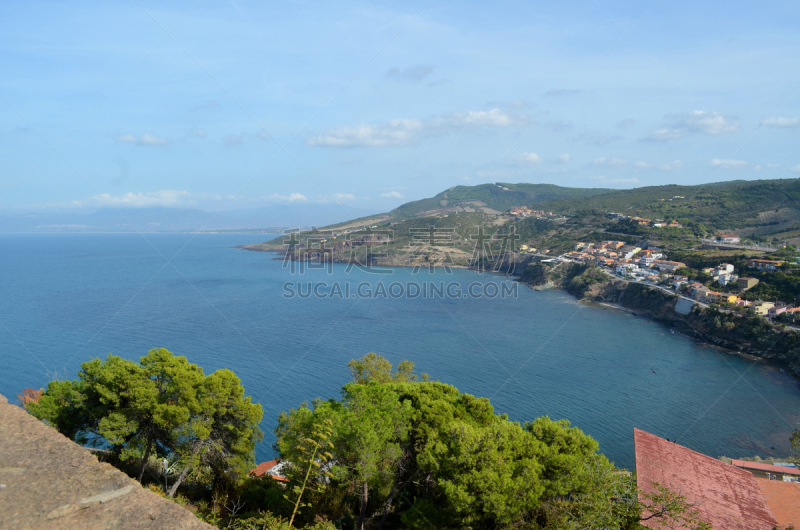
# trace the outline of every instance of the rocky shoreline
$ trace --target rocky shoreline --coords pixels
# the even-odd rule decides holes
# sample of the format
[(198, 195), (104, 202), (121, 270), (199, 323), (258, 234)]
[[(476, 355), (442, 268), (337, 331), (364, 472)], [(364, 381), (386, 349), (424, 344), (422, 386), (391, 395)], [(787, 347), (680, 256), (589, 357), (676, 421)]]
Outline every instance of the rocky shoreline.
[[(676, 311), (678, 297), (639, 283), (612, 279), (592, 267), (573, 265), (571, 271), (556, 280), (547, 280), (583, 301), (597, 303), (669, 325), (671, 329), (700, 343), (724, 352), (769, 362), (800, 379), (800, 334), (772, 324), (762, 317), (743, 313), (728, 313), (695, 305), (686, 314)], [(545, 271), (540, 277), (549, 277)]]

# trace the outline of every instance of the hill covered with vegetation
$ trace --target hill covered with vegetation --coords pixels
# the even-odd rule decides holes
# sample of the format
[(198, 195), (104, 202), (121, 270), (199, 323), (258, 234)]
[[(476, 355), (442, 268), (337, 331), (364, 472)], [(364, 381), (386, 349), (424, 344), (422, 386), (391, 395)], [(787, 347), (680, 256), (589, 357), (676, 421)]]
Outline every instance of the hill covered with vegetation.
[[(286, 250), (289, 243), (295, 250), (292, 259), (331, 259), (335, 262), (350, 262), (358, 252), (377, 243), (382, 248), (369, 256), (374, 264), (388, 266), (418, 266), (444, 260), (451, 265), (468, 266), (475, 257), (476, 241), (485, 236), (497, 256), (524, 245), (550, 257), (572, 250), (578, 241), (593, 242), (616, 240), (632, 243), (646, 241), (660, 247), (682, 251), (702, 246), (704, 238), (712, 238), (721, 233), (735, 233), (751, 244), (767, 243), (800, 244), (800, 179), (757, 181), (735, 181), (688, 186), (670, 185), (638, 188), (626, 190), (566, 188), (548, 184), (509, 184), (501, 183), (453, 187), (433, 197), (408, 203), (390, 212), (279, 238), (262, 244), (245, 247), (250, 250)], [(513, 207), (528, 207), (530, 216), (509, 214)], [(502, 240), (514, 232), (513, 249)], [(654, 222), (641, 222), (630, 217), (643, 218)], [(429, 239), (422, 232), (432, 230)]]
[(612, 192), (614, 190), (599, 188), (571, 188), (548, 184), (528, 184), (492, 183), (473, 186), (456, 186), (440, 193), (433, 197), (407, 203), (390, 212), (391, 216), (395, 219), (404, 219), (444, 208), (464, 207), (472, 209), (487, 207), (493, 210), (503, 212), (515, 206), (533, 206), (545, 201), (586, 197)]
[(778, 180), (736, 181), (714, 183), (691, 186), (671, 185), (636, 188), (628, 190), (619, 190), (587, 197), (561, 198), (540, 203), (538, 207), (565, 214), (595, 210), (652, 218), (673, 219), (685, 219), (704, 224), (712, 228), (723, 230), (766, 228), (763, 232), (788, 228), (792, 225), (800, 225), (800, 179), (782, 179)]

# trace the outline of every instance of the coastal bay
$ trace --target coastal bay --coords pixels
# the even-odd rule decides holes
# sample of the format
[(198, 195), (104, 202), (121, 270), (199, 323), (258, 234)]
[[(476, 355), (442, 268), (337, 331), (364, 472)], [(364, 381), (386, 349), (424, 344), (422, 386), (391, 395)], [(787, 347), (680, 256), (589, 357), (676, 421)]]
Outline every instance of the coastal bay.
[(240, 376), (248, 393), (265, 406), (263, 429), (268, 433), (258, 450), (259, 460), (272, 456), (271, 434), (278, 412), (316, 398), (339, 397), (339, 387), (349, 379), (346, 362), (373, 350), (395, 362), (410, 358), (420, 371), (471, 394), (489, 397), (497, 410), (520, 422), (543, 415), (568, 419), (598, 440), (602, 451), (620, 466), (633, 467), (632, 429), (635, 425), (713, 456), (782, 456), (788, 451), (788, 437), (800, 417), (800, 388), (795, 380), (774, 367), (704, 347), (656, 322), (578, 302), (572, 295), (558, 290), (534, 291), (520, 284), (516, 297), (344, 297), (283, 298), (285, 282), (369, 283), (374, 294), (379, 283), (457, 282), (465, 292), (470, 284), (512, 282), (511, 278), (458, 269), (413, 275), (413, 269), (395, 269), (381, 276), (340, 264), (295, 275), (271, 254), (245, 252), (230, 247), (261, 241), (264, 235), (210, 234), (23, 234), (2, 237), (6, 251), (0, 261), (4, 297), (0, 303), (2, 362), (0, 393), (13, 397), (25, 387), (40, 388), (53, 377), (74, 378), (81, 362), (93, 357), (104, 357), (110, 352), (135, 360), (154, 347), (165, 347), (210, 371), (227, 366)]

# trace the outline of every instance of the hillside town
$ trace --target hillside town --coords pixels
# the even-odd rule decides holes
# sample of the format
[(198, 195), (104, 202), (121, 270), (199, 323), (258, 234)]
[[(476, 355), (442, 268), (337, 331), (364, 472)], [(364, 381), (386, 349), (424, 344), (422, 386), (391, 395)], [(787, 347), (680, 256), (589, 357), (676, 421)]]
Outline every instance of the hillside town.
[[(692, 280), (689, 268), (686, 263), (666, 259), (666, 251), (656, 247), (643, 248), (620, 241), (609, 240), (596, 243), (577, 242), (573, 251), (555, 257), (543, 259), (543, 263), (589, 263), (597, 265), (610, 274), (624, 280), (641, 282), (672, 291), (702, 304), (724, 308), (740, 307), (773, 321), (782, 315), (793, 321), (795, 317), (800, 317), (800, 306), (776, 300), (749, 300), (743, 298), (743, 293), (757, 285), (759, 280), (748, 275), (748, 271), (776, 273), (788, 262), (784, 260), (750, 259), (746, 270), (738, 270), (730, 263), (720, 263), (715, 266), (703, 268)], [(520, 253), (536, 253), (537, 249), (521, 244)], [(725, 235), (720, 237), (732, 240), (735, 236)]]

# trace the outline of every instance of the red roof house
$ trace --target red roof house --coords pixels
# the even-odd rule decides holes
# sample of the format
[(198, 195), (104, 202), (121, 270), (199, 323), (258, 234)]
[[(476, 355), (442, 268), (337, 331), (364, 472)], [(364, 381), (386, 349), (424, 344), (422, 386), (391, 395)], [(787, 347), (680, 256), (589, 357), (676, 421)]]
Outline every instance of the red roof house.
[(756, 478), (757, 483), (780, 526), (784, 528), (793, 526), (800, 529), (800, 483), (796, 482), (786, 482), (778, 480), (770, 480), (762, 478)]
[[(690, 502), (695, 504), (694, 508), (702, 519), (711, 524), (714, 529), (737, 530), (770, 530), (776, 526), (777, 522), (758, 485), (751, 473), (641, 430), (634, 428), (634, 435), (637, 484), (644, 493), (655, 493), (657, 483), (683, 495)], [(649, 528), (661, 528), (659, 520), (653, 518), (642, 523)]]
[(248, 475), (258, 477), (269, 476), (276, 480), (283, 482), (289, 482), (289, 479), (281, 475), (275, 468), (279, 466), (281, 460), (278, 459), (260, 463), (256, 468), (248, 472)]
[(778, 478), (782, 480), (785, 475), (800, 477), (800, 469), (793, 467), (778, 466), (770, 464), (732, 459), (732, 465), (749, 471), (755, 476), (762, 478), (769, 478), (773, 479)]

